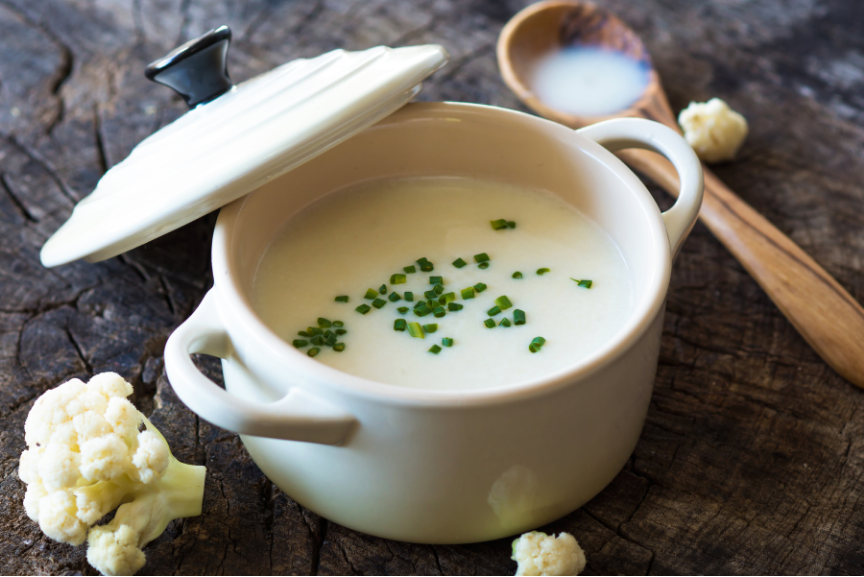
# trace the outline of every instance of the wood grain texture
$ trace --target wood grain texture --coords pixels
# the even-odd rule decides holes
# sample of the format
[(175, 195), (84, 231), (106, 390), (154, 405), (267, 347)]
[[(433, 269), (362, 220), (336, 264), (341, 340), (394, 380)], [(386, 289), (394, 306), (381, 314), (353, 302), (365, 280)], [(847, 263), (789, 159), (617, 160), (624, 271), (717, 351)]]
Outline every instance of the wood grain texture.
[[(176, 522), (146, 549), (148, 562), (141, 574), (509, 574), (515, 570), (506, 540), (467, 546), (412, 545), (368, 537), (333, 524), (298, 506), (263, 477), (235, 436), (199, 420), (176, 399), (162, 372), (162, 348), (169, 332), (190, 314), (210, 285), (209, 246), (213, 214), (128, 254), (99, 264), (75, 263), (48, 271), (38, 264), (38, 248), (106, 169), (122, 159), (139, 140), (183, 113), (182, 101), (142, 77), (143, 66), (181, 42), (225, 22), (235, 31), (228, 70), (241, 81), (284, 61), (333, 49), (440, 42), (451, 52), (451, 63), (425, 83), (422, 99), (467, 101), (521, 108), (498, 76), (494, 51), (498, 31), (525, 2), (450, 0), (203, 1), (199, 0), (0, 0), (0, 516), (0, 556), (5, 574), (92, 574), (82, 550), (47, 540), (22, 511), (23, 484), (16, 477), (23, 422), (36, 396), (65, 379), (114, 369), (134, 382), (137, 402), (165, 434), (178, 458), (209, 466), (203, 516)], [(543, 529), (571, 531), (586, 548), (589, 574), (768, 573), (861, 574), (864, 570), (864, 394), (824, 364), (741, 265), (702, 224), (698, 224), (679, 255), (671, 282), (659, 367), (647, 423), (633, 457), (611, 485), (583, 508)], [(751, 134), (736, 162), (714, 167), (718, 177), (826, 269), (858, 302), (864, 300), (864, 45), (864, 13), (856, 0), (779, 0), (772, 2), (661, 0), (609, 0), (603, 2), (643, 37), (676, 112), (692, 101), (721, 96), (750, 120)], [(668, 207), (672, 199), (652, 187), (659, 204)], [(202, 365), (218, 379), (218, 365), (205, 358)]]

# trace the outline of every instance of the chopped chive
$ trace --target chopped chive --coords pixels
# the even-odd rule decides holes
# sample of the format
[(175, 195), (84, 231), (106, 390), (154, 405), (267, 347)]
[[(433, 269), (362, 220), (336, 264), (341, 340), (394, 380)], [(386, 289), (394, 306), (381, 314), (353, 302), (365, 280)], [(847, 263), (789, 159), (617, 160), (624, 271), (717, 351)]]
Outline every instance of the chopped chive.
[(458, 303), (453, 302), (449, 302), (447, 306), (449, 311), (458, 311), (463, 309), (463, 305)]
[(474, 255), (475, 262), (479, 263), (489, 261), (490, 259), (487, 253), (483, 252), (485, 253), (481, 253)]
[(364, 296), (365, 299), (372, 300), (378, 297), (378, 293), (376, 290), (369, 288), (366, 292)]
[(508, 225), (507, 221), (504, 219), (500, 219), (496, 220), (490, 221), (490, 223), (494, 231), (495, 230), (506, 229)]
[(299, 339), (294, 339), (292, 345), (297, 348), (301, 348), (306, 346), (309, 344), (307, 340)]
[(335, 302), (340, 302), (345, 303), (349, 302), (349, 297), (346, 295), (343, 295), (335, 297)]
[(408, 331), (411, 337), (420, 338), (425, 338), (422, 327), (419, 323), (415, 322), (409, 322), (408, 325)]
[(336, 344), (337, 340), (335, 335), (331, 335), (325, 342), (326, 345), (332, 347)]
[(492, 316), (494, 316), (502, 312), (500, 307), (496, 305), (487, 311), (487, 315)]
[(340, 328), (341, 329), (337, 329), (335, 332), (337, 336), (341, 336), (347, 333), (347, 330)]
[(320, 351), (320, 349), (316, 347), (313, 347), (307, 351), (307, 355), (310, 357), (315, 357)]
[(332, 322), (325, 318), (318, 318), (317, 321), (319, 327), (324, 328), (328, 328), (332, 326)]
[(426, 301), (427, 306), (432, 309), (433, 309), (438, 306), (439, 302), (438, 304), (437, 298), (435, 299), (430, 299)]
[(484, 325), (488, 328), (493, 328), (497, 325), (493, 319), (489, 318), (484, 321)]
[(429, 262), (427, 258), (425, 257), (421, 257), (421, 258), (416, 260), (415, 262), (419, 263), (418, 264), (422, 265)]
[(396, 292), (394, 290), (388, 297), (388, 299), (392, 302), (396, 302), (400, 300), (401, 300), (401, 296)]
[(475, 296), (475, 290), (472, 286), (461, 290), (461, 295), (463, 299), (473, 299)]
[(438, 295), (440, 295), (444, 292), (444, 288), (442, 284), (436, 284), (433, 288), (434, 292)]
[(299, 331), (298, 334), (298, 336), (304, 337), (308, 337), (307, 338), (311, 336), (308, 332), (304, 331)]
[(478, 293), (480, 293), (486, 290), (487, 289), (487, 285), (481, 282), (482, 283), (478, 283), (473, 286), (474, 290)]
[(446, 304), (455, 301), (456, 297), (455, 292), (450, 292), (441, 295), (438, 300), (441, 305)]
[(319, 335), (323, 334), (323, 329), (322, 329), (318, 327), (307, 327), (307, 332), (312, 336)]
[(335, 327), (339, 328), (344, 326), (344, 324), (343, 322), (339, 320), (336, 320), (332, 322), (333, 327)]
[(478, 266), (479, 269), (485, 269), (489, 267), (489, 263), (487, 262), (481, 262)]
[(438, 294), (433, 290), (429, 290), (424, 292), (424, 295), (426, 299), (431, 300), (437, 300), (438, 296)]
[(545, 344), (546, 340), (544, 337), (535, 337), (532, 341), (532, 343), (541, 346)]
[(422, 306), (415, 307), (414, 312), (415, 316), (421, 317), (425, 316), (431, 313), (433, 311), (426, 304), (425, 302), (419, 304)]
[(388, 303), (384, 300), (379, 298), (376, 298), (371, 305), (375, 307), (375, 308), (380, 309), (385, 305)]
[(443, 306), (438, 306), (433, 309), (433, 313), (436, 318), (441, 318), (445, 316), (446, 315), (446, 311)]
[(311, 343), (314, 345), (319, 346), (323, 344), (324, 340), (323, 336), (319, 335), (315, 335), (317, 336), (311, 338)]
[(416, 271), (416, 266), (413, 265), (409, 266), (403, 267), (403, 271), (408, 274), (417, 272)]
[(433, 333), (437, 331), (438, 327), (438, 325), (434, 323), (430, 323), (432, 324), (426, 324), (422, 325), (423, 330), (427, 333)]
[(571, 280), (572, 280), (577, 283), (578, 286), (583, 287), (588, 289), (592, 288), (593, 282), (592, 280), (581, 280), (573, 279), (571, 276)]
[(507, 225), (510, 229), (514, 229), (516, 228), (516, 224), (515, 221), (509, 221), (508, 220)]
[(525, 312), (519, 309), (515, 309), (513, 314), (514, 318), (514, 325), (522, 325), (526, 324), (526, 317)]
[(536, 274), (540, 276), (541, 276), (546, 273), (551, 272), (549, 268), (539, 268), (541, 269), (537, 269)]
[(405, 291), (404, 296), (405, 300), (409, 302), (413, 302), (414, 300), (414, 296), (413, 292), (409, 291)]
[(345, 347), (345, 343), (339, 342), (338, 342), (332, 346), (333, 350), (337, 352), (341, 352), (344, 351)]
[(331, 337), (331, 336), (335, 334), (330, 330), (329, 329), (324, 332), (323, 337), (324, 338), (326, 339)]
[(403, 284), (407, 282), (407, 276), (404, 274), (393, 274), (390, 278), (390, 284)]
[(533, 343), (531, 343), (528, 348), (531, 353), (535, 353), (539, 351), (541, 348), (541, 347)]
[(424, 272), (430, 272), (434, 270), (434, 264), (428, 261), (420, 265), (420, 270)]
[(414, 304), (414, 309), (421, 308), (424, 306), (426, 306), (426, 301), (421, 300)]
[(402, 307), (398, 307), (397, 310), (400, 314), (405, 314), (410, 310), (409, 307), (403, 306)]
[(379, 289), (380, 294), (385, 295), (383, 294), (387, 294), (387, 288), (386, 284), (382, 284), (380, 288)]
[(453, 266), (457, 268), (461, 268), (467, 265), (467, 263), (468, 262), (464, 261), (461, 257), (452, 263)]
[(394, 330), (397, 331), (404, 332), (407, 328), (407, 323), (405, 319), (395, 319), (394, 324)]
[(503, 295), (494, 300), (496, 304), (502, 310), (506, 310), (512, 307), (512, 303), (506, 295)]
[(442, 349), (438, 345), (433, 345), (428, 351), (436, 355), (440, 353)]
[(518, 271), (517, 271), (512, 274), (512, 278), (515, 279), (522, 279), (523, 277), (522, 273)]
[(446, 347), (452, 347), (454, 341), (452, 338), (444, 337), (446, 338), (442, 338), (442, 345)]
[(441, 276), (430, 276), (429, 279), (430, 279), (428, 283), (434, 285), (439, 284), (443, 285), (443, 277)]
[(509, 319), (505, 317), (499, 322), (499, 326), (502, 326), (506, 328), (511, 326), (511, 323)]
[(371, 310), (370, 306), (366, 304), (362, 304), (357, 307), (354, 309), (358, 312), (365, 315), (366, 314)]

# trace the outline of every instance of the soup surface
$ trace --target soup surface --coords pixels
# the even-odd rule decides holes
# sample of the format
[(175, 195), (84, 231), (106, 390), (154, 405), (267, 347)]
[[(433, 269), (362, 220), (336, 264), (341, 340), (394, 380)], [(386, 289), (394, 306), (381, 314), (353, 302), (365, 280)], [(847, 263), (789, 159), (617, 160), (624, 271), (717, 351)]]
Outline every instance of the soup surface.
[[(264, 252), (253, 283), (252, 305), (263, 321), (282, 338), (307, 353), (318, 348), (315, 359), (342, 371), (381, 383), (425, 389), (476, 389), (510, 385), (549, 376), (570, 367), (608, 342), (622, 327), (633, 309), (634, 289), (629, 270), (616, 245), (601, 228), (555, 195), (489, 181), (463, 178), (433, 177), (369, 182), (329, 195), (292, 218)], [(536, 336), (546, 340), (535, 353), (528, 349)], [(485, 269), (475, 258), (480, 252), (489, 256)], [(399, 318), (416, 325), (395, 330)], [(425, 257), (435, 270), (420, 270)], [(426, 314), (420, 303), (441, 309)], [(451, 263), (461, 258), (466, 264), (460, 268)], [(335, 301), (336, 296), (348, 296), (348, 303)], [(472, 289), (481, 282), (486, 290)], [(402, 270), (413, 265), (413, 273)]]

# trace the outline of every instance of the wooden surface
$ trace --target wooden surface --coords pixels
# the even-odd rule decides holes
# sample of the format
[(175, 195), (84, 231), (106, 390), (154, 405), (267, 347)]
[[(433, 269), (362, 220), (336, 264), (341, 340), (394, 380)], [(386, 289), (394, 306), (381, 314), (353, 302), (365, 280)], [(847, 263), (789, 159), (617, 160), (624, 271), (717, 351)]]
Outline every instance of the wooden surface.
[[(191, 313), (209, 285), (209, 242), (213, 215), (119, 258), (98, 264), (78, 263), (45, 271), (38, 262), (38, 248), (106, 169), (121, 160), (140, 139), (184, 112), (178, 97), (143, 78), (143, 66), (181, 42), (223, 22), (234, 28), (229, 71), (239, 81), (294, 57), (314, 55), (330, 49), (440, 42), (451, 52), (451, 63), (426, 84), (421, 98), (471, 101), (520, 108), (499, 78), (493, 53), (498, 30), (523, 3), (450, 1), (200, 2), (196, 0), (72, 1), (0, 0), (0, 516), (0, 557), (3, 573), (91, 573), (82, 549), (48, 541), (22, 512), (23, 485), (16, 476), (24, 420), (36, 396), (65, 379), (111, 369), (126, 375), (137, 388), (135, 401), (165, 433), (178, 458), (209, 466), (203, 516), (175, 523), (147, 548), (146, 573), (512, 574), (508, 540), (467, 546), (410, 545), (363, 536), (317, 517), (274, 488), (249, 459), (237, 437), (200, 421), (176, 400), (163, 374), (161, 351), (169, 332)], [(742, 268), (702, 225), (697, 225), (682, 251), (673, 272), (655, 392), (642, 438), (626, 468), (595, 500), (544, 530), (573, 532), (587, 552), (589, 573), (864, 573), (864, 490), (864, 394), (825, 365)], [(751, 134), (737, 162), (715, 167), (719, 178), (811, 255), (859, 301), (864, 300), (864, 16), (858, 0), (795, 0), (752, 2), (669, 0), (610, 0), (604, 3), (644, 37), (676, 112), (690, 101), (720, 96), (750, 119)], [(658, 191), (661, 207), (672, 201)]]

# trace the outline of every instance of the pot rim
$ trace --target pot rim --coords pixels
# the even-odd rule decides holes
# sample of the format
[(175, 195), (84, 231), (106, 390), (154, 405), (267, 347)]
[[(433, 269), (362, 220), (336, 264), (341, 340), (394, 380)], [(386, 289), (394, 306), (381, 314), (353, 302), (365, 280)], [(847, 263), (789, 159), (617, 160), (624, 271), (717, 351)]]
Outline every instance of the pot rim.
[(519, 382), (499, 387), (467, 390), (442, 390), (414, 388), (377, 382), (345, 373), (310, 358), (281, 338), (259, 318), (238, 282), (230, 255), (234, 229), (246, 197), (239, 199), (223, 208), (219, 214), (212, 239), (211, 256), (214, 284), (224, 322), (229, 320), (225, 314), (227, 305), (231, 323), (226, 322), (226, 331), (231, 335), (230, 324), (239, 323), (245, 334), (251, 335), (257, 340), (255, 348), (278, 362), (287, 362), (296, 370), (345, 394), (392, 403), (435, 406), (472, 406), (514, 402), (550, 392), (582, 381), (613, 363), (638, 342), (664, 305), (671, 275), (672, 258), (667, 233), (659, 208), (643, 183), (620, 159), (597, 143), (560, 124), (522, 112), (489, 105), (446, 102), (410, 103), (378, 124), (408, 122), (417, 118), (429, 118), (432, 114), (483, 115), (500, 115), (500, 121), (527, 121), (563, 140), (576, 138), (581, 149), (599, 160), (636, 193), (635, 197), (649, 222), (652, 250), (659, 260), (650, 279), (640, 279), (642, 288), (648, 296), (639, 300), (625, 325), (601, 348), (562, 371), (539, 379)]

